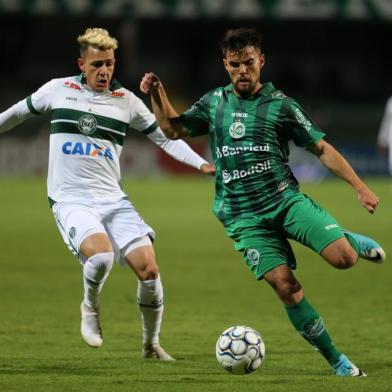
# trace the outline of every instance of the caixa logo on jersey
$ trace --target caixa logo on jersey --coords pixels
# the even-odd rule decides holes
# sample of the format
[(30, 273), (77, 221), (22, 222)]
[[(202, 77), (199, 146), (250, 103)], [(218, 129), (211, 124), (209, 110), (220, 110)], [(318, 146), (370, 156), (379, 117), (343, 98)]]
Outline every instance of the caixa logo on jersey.
[(105, 157), (113, 160), (113, 155), (109, 147), (102, 147), (94, 143), (87, 143), (75, 142), (77, 143), (69, 142), (65, 142), (62, 146), (62, 150), (64, 154), (69, 155), (77, 155), (97, 157)]
[(81, 133), (85, 135), (90, 135), (94, 133), (96, 131), (97, 127), (97, 121), (95, 117), (93, 115), (89, 114), (85, 114), (80, 117), (78, 121), (78, 127)]

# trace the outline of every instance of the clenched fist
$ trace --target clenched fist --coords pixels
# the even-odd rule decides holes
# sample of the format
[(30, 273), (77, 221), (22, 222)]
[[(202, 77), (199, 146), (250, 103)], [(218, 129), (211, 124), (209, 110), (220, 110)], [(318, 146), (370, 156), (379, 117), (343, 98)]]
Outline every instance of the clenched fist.
[(160, 80), (158, 76), (153, 73), (145, 73), (140, 83), (140, 89), (143, 93), (147, 94), (151, 92), (152, 89), (154, 89), (158, 88), (160, 84)]

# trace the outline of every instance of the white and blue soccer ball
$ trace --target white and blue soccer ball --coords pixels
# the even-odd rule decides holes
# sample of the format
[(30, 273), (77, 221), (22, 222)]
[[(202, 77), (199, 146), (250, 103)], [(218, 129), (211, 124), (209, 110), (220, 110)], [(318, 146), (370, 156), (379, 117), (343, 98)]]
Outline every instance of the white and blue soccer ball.
[(251, 373), (261, 366), (265, 357), (265, 344), (260, 334), (255, 330), (246, 326), (234, 326), (225, 330), (219, 337), (216, 344), (216, 356), (218, 361), (222, 367), (231, 373), (239, 375)]

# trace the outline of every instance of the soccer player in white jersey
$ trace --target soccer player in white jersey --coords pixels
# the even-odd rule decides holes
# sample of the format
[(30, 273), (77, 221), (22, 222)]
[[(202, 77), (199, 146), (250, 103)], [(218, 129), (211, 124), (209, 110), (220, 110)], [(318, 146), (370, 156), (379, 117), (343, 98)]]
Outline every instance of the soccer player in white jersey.
[(138, 277), (137, 300), (142, 315), (143, 329), (142, 357), (163, 360), (174, 360), (158, 343), (163, 310), (163, 289), (152, 243), (155, 234), (152, 228), (143, 221), (121, 188), (119, 160), (126, 132), (130, 128), (146, 135), (172, 157), (198, 169), (205, 174), (214, 174), (214, 167), (199, 156), (185, 142), (168, 140), (157, 125), (155, 118), (140, 99), (112, 78), (115, 66), (114, 52), (118, 43), (105, 29), (91, 28), (78, 38), (80, 49), (79, 67), (82, 75), (50, 80), (30, 96), (14, 105), (0, 115), (0, 132), (6, 131), (25, 120), (36, 115), (51, 112), (51, 124), (49, 163), (47, 184), (49, 200), (59, 229), (65, 242), (73, 253), (78, 256), (83, 268), (84, 296), (81, 306), (81, 333), (84, 340), (90, 347), (100, 347), (103, 341), (99, 320), (99, 295), (115, 261), (130, 267)]

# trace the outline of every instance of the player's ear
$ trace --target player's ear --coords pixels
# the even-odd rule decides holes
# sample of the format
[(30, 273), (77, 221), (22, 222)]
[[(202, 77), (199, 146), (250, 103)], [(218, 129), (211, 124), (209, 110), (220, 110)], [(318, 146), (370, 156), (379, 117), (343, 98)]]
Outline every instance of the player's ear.
[(78, 58), (77, 61), (78, 66), (81, 71), (84, 72), (85, 72), (85, 62), (83, 58)]
[(223, 63), (226, 70), (227, 71), (228, 71), (228, 67), (226, 66), (228, 66), (227, 59), (225, 58), (223, 58)]
[(263, 53), (261, 53), (260, 56), (260, 68), (261, 70), (264, 66), (265, 62), (265, 57)]

